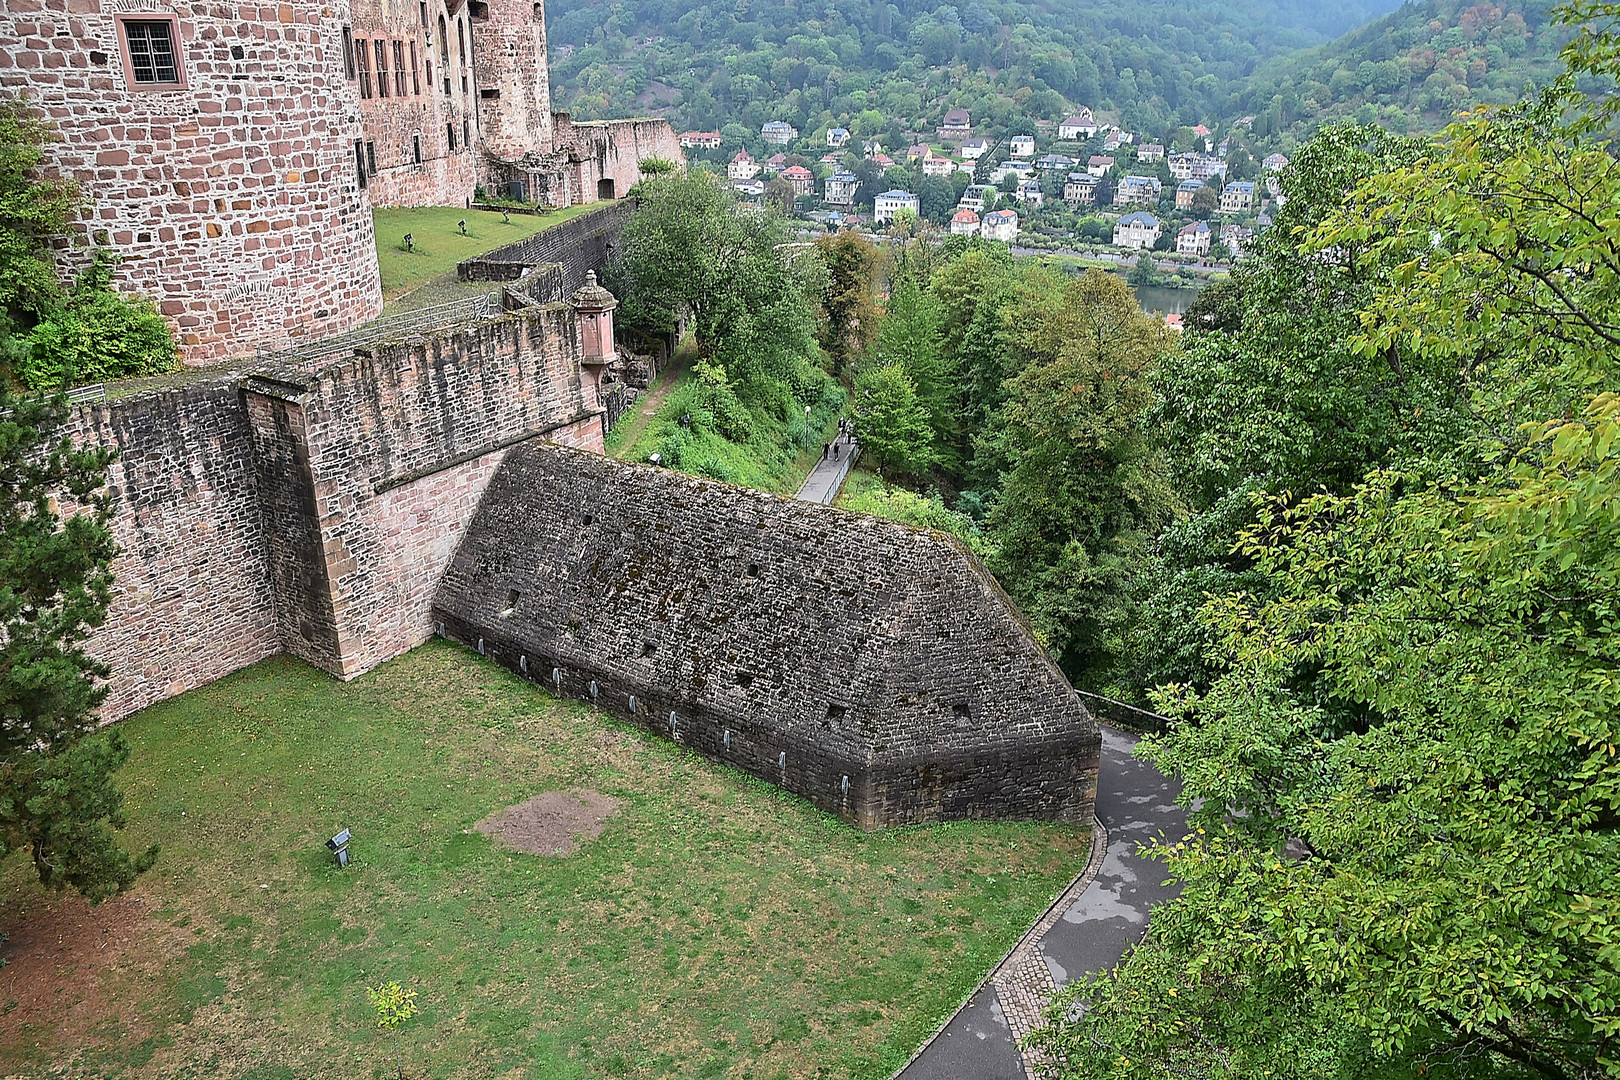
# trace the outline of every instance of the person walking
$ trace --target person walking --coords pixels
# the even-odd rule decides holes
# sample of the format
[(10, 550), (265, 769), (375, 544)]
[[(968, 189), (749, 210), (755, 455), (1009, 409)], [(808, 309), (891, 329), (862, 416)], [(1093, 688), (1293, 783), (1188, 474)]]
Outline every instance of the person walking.
[(829, 444), (825, 443), (823, 446), (822, 459), (824, 461), (828, 459)]

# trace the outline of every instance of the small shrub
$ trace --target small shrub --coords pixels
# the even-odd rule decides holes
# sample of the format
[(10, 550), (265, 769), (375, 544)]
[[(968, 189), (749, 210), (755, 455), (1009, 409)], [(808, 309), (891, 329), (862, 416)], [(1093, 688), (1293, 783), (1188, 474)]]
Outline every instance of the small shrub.
[(15, 373), (27, 389), (49, 391), (90, 383), (165, 372), (175, 368), (179, 358), (167, 325), (149, 300), (120, 294), (110, 287), (110, 262), (99, 257), (95, 266), (85, 272), (63, 306), (47, 313), (27, 336), (25, 353)]

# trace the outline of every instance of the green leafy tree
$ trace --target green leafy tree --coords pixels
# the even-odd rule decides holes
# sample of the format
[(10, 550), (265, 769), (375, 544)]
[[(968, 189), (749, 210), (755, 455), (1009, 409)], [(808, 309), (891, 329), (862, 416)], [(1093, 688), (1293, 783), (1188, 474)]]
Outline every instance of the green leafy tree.
[(879, 249), (857, 231), (844, 231), (817, 237), (816, 245), (826, 267), (826, 286), (822, 301), (823, 319), (821, 323), (820, 343), (832, 362), (833, 376), (842, 379), (847, 366), (864, 351), (867, 341), (878, 325), (878, 313), (875, 300), (876, 276), (881, 261)]
[[(71, 887), (95, 902), (128, 887), (157, 858), (156, 846), (133, 858), (119, 846), (112, 832), (125, 826), (121, 795), (111, 776), (129, 757), (127, 744), (119, 731), (100, 732), (95, 710), (104, 698), (108, 669), (85, 653), (82, 643), (106, 615), (115, 545), (108, 525), (113, 495), (104, 487), (112, 450), (75, 447), (66, 430), (71, 414), (62, 401), (15, 397), (0, 380), (0, 660), (0, 855), (27, 848), (41, 883), (56, 889)], [(71, 498), (73, 511), (58, 512), (57, 498)]]
[(913, 476), (925, 474), (934, 465), (933, 434), (926, 408), (920, 403), (913, 383), (899, 363), (866, 369), (857, 377), (853, 402), (859, 441), (863, 454), (868, 454), (878, 463), (880, 471), (891, 469)]
[(396, 1056), (396, 1073), (399, 1080), (404, 1080), (404, 1076), (398, 1038), (399, 1029), (418, 1012), (416, 1001), (416, 990), (403, 987), (398, 981), (392, 981), (375, 988), (367, 988), (367, 995), (375, 1013), (378, 1029), (391, 1032)]
[(51, 306), (61, 293), (49, 245), (62, 235), (78, 201), (77, 189), (69, 181), (39, 176), (37, 169), (44, 159), (44, 146), (55, 137), (48, 125), (29, 110), (25, 100), (0, 97), (0, 268), (0, 312), (14, 319), (21, 313)]
[(1137, 571), (1152, 538), (1171, 517), (1176, 503), (1144, 421), (1154, 401), (1150, 378), (1160, 357), (1171, 346), (1163, 326), (1142, 313), (1127, 285), (1115, 275), (1096, 270), (1066, 281), (1042, 270), (1024, 281), (1021, 296), (1005, 313), (1016, 373), (1005, 384), (1006, 399), (982, 439), (983, 449), (1004, 463), (1004, 483), (986, 526), (999, 554), (991, 567), (1074, 678), (1096, 685), (1117, 663), (1130, 613), (1128, 582)]

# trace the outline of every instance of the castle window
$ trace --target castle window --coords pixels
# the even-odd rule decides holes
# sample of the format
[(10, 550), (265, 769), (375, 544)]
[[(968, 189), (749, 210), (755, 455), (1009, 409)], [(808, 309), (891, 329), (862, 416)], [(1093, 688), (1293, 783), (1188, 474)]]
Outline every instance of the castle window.
[(175, 88), (185, 85), (177, 55), (178, 24), (176, 19), (120, 19), (125, 44), (126, 72), (130, 85), (141, 88)]
[(365, 158), (366, 170), (369, 175), (374, 176), (377, 171), (375, 148), (375, 143), (368, 140), (365, 144)]
[(470, 121), (464, 117), (462, 124), (463, 132), (463, 144), (470, 147)]
[(406, 87), (407, 73), (404, 61), (404, 43), (396, 40), (393, 44), (393, 56), (394, 62), (396, 95), (402, 97), (406, 96)]
[(438, 19), (438, 33), (441, 67), (448, 68), (449, 60), (447, 25), (444, 15), (440, 15)]
[(447, 124), (446, 129), (447, 143), (449, 151), (453, 153), (457, 148), (456, 132), (453, 124)]
[(355, 141), (354, 146), (358, 185), (363, 189), (367, 187), (367, 174), (365, 166), (364, 145), (361, 141)]
[(429, 29), (428, 10), (428, 6), (425, 0), (419, 0), (419, 11), (421, 26), (425, 29)]
[(366, 39), (358, 39), (356, 51), (360, 91), (362, 99), (370, 99), (372, 95), (372, 88), (369, 53)]
[(458, 18), (457, 23), (459, 53), (461, 65), (465, 66), (467, 62), (467, 53), (464, 23), (462, 19)]
[(423, 160), (420, 134), (413, 134), (412, 138), (413, 142), (413, 155), (414, 163), (420, 165)]
[(345, 25), (342, 29), (342, 44), (346, 74), (349, 80), (355, 80), (357, 76), (354, 54), (354, 42), (351, 28)]
[(377, 83), (377, 92), (379, 97), (384, 98), (389, 97), (388, 56), (387, 42), (379, 39), (373, 42), (376, 63)]
[(468, 7), (469, 15), (476, 21), (486, 21), (489, 17), (489, 10), (488, 3), (483, 0), (469, 0)]
[(411, 62), (410, 66), (412, 91), (413, 96), (420, 96), (420, 78), (418, 64), (417, 42), (413, 41), (409, 45)]

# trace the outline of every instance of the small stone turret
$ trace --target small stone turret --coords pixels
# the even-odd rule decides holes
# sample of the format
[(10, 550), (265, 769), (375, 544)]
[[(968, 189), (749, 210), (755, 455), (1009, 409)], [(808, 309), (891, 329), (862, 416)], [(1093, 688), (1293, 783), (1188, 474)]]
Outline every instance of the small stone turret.
[(577, 313), (581, 339), (580, 362), (585, 372), (589, 374), (595, 397), (599, 404), (602, 375), (615, 358), (616, 351), (613, 321), (613, 312), (617, 306), (617, 299), (610, 291), (598, 284), (594, 269), (586, 272), (586, 283), (570, 297), (570, 303)]

